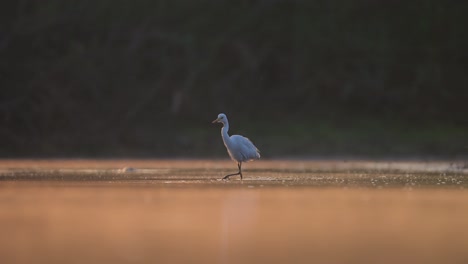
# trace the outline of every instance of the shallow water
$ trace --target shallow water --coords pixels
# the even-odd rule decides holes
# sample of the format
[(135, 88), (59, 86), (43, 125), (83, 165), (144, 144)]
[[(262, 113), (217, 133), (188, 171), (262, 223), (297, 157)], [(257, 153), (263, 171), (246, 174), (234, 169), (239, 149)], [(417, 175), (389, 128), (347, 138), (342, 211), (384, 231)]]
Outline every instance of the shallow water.
[(234, 177), (228, 181), (219, 180), (226, 174), (235, 172), (236, 164), (227, 161), (145, 160), (5, 160), (0, 162), (0, 225), (2, 232), (0, 240), (0, 263), (128, 263), (263, 263), (365, 263), (467, 263), (468, 259), (468, 190), (468, 171), (461, 162), (346, 161), (315, 160), (311, 161), (290, 160), (258, 161), (244, 165), (244, 180)]

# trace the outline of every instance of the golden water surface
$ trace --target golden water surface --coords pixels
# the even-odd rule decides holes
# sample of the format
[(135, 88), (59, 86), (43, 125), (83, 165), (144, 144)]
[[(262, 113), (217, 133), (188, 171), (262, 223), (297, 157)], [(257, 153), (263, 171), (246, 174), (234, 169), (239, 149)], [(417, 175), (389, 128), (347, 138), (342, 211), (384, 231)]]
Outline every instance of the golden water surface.
[(235, 172), (237, 164), (227, 161), (181, 160), (0, 160), (0, 263), (468, 263), (468, 174), (464, 165), (455, 162), (288, 160), (258, 161), (244, 165), (244, 180), (234, 177), (228, 181), (219, 180), (226, 174)]

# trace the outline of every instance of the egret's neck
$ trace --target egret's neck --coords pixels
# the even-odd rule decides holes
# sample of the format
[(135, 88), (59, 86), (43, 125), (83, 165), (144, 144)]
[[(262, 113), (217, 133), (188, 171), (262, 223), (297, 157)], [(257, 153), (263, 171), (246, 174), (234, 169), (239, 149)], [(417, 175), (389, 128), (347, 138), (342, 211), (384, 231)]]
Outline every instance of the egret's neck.
[(230, 142), (230, 138), (228, 134), (229, 127), (229, 123), (225, 122), (227, 123), (223, 123), (223, 128), (222, 126), (221, 133), (222, 137), (225, 144), (225, 145), (229, 143), (227, 142)]

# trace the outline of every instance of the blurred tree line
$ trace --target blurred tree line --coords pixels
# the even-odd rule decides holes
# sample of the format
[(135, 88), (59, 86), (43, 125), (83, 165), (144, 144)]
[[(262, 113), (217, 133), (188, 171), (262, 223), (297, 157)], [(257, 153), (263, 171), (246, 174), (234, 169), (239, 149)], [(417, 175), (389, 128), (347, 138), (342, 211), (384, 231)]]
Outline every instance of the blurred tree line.
[(85, 154), (139, 153), (162, 154), (190, 153), (190, 149), (211, 149), (212, 144), (220, 145), (208, 122), (221, 112), (236, 116), (236, 124), (269, 122), (272, 134), (284, 119), (311, 123), (322, 119), (344, 122), (361, 117), (390, 120), (405, 120), (410, 123), (431, 122), (467, 126), (466, 107), (468, 96), (468, 7), (467, 1), (426, 1), (324, 0), (309, 1), (253, 0), (223, 1), (141, 0), (18, 0), (2, 2), (0, 10), (0, 155)]

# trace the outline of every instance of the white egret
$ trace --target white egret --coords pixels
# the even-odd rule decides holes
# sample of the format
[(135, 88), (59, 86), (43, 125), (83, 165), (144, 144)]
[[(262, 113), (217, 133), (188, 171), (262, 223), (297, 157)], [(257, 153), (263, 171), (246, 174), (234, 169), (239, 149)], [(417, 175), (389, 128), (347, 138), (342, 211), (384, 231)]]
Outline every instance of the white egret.
[(235, 135), (229, 136), (228, 133), (229, 127), (229, 123), (226, 115), (222, 113), (211, 123), (222, 123), (223, 125), (221, 132), (222, 138), (228, 152), (232, 160), (237, 161), (239, 172), (227, 175), (222, 179), (228, 179), (230, 176), (239, 175), (242, 180), (243, 178), (241, 168), (243, 162), (247, 162), (256, 159), (260, 159), (260, 152), (251, 141), (247, 138), (239, 135)]

